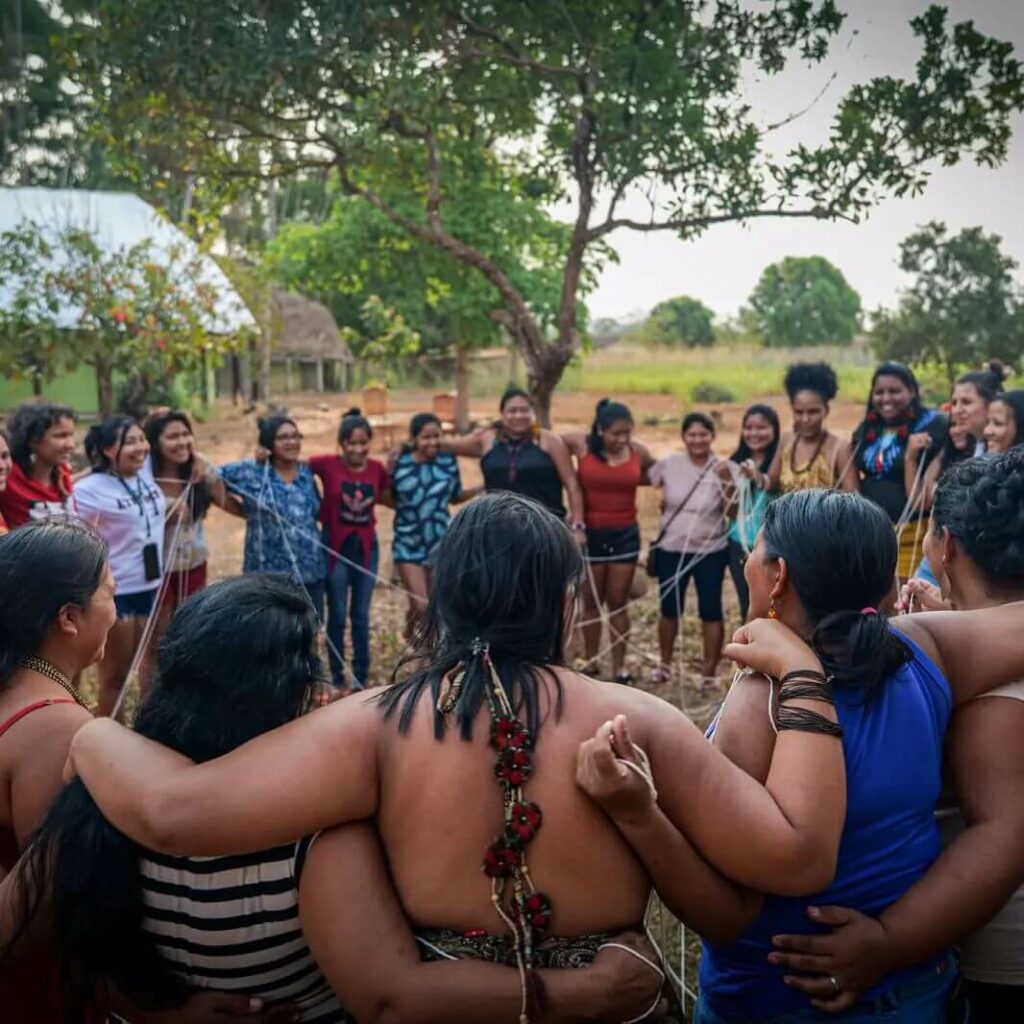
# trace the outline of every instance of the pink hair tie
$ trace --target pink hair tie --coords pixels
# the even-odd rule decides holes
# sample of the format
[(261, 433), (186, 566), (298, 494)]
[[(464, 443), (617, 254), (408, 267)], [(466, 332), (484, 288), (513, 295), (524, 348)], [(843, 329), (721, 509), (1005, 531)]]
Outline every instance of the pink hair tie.
[(877, 609), (871, 606), (864, 606), (860, 611), (860, 615), (874, 615), (878, 614)]

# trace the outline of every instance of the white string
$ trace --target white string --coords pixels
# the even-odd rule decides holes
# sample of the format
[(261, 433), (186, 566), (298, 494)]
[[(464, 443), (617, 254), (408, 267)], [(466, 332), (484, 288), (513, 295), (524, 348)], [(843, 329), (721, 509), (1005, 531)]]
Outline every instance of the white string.
[[(616, 942), (605, 942), (598, 945), (598, 951), (608, 948), (612, 948), (621, 950), (641, 961), (654, 970), (663, 984), (665, 977), (665, 973), (663, 969), (640, 952), (624, 944)], [(644, 1013), (622, 1022), (622, 1024), (636, 1024), (648, 1018), (656, 1011), (662, 1000), (660, 988), (653, 1003)]]

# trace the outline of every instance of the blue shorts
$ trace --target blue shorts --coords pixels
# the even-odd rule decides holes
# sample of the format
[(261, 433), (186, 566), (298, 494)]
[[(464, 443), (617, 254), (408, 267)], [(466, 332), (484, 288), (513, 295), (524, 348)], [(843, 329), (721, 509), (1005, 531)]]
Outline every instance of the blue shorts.
[(115, 603), (117, 619), (136, 618), (148, 618), (152, 611), (159, 588), (130, 594), (121, 594), (115, 595)]

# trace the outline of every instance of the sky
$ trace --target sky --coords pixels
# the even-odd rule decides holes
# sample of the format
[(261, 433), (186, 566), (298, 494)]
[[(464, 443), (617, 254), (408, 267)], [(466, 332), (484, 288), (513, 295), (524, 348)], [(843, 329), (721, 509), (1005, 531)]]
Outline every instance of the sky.
[[(746, 301), (765, 266), (788, 255), (822, 255), (837, 265), (861, 296), (865, 310), (893, 304), (905, 281), (897, 266), (899, 242), (923, 223), (941, 219), (953, 230), (978, 225), (1003, 237), (1003, 249), (1024, 265), (1024, 115), (1016, 115), (1009, 155), (1005, 163), (993, 171), (966, 161), (953, 168), (936, 168), (923, 195), (917, 198), (884, 200), (860, 225), (799, 220), (759, 221), (746, 226), (729, 224), (712, 227), (697, 240), (684, 242), (667, 233), (645, 234), (621, 229), (608, 237), (621, 261), (605, 269), (594, 292), (586, 299), (591, 316), (623, 318), (646, 312), (659, 301), (680, 294), (695, 296), (721, 316), (733, 315)], [(807, 113), (778, 133), (786, 143), (824, 139), (835, 105), (854, 83), (885, 74), (912, 76), (919, 49), (908, 21), (929, 5), (919, 0), (840, 0), (848, 18), (825, 63), (809, 70), (795, 62), (774, 78), (748, 81), (746, 99), (753, 104), (760, 123), (772, 123), (809, 105), (835, 71), (836, 75), (821, 98)], [(1024, 0), (947, 0), (952, 21), (973, 20), (980, 31), (1014, 43), (1017, 58), (1024, 59)], [(642, 220), (650, 215), (643, 200), (622, 208)]]

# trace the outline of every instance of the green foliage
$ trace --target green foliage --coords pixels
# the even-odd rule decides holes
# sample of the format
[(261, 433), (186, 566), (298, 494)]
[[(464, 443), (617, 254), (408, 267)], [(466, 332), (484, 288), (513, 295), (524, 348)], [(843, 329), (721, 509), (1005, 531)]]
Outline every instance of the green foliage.
[(861, 299), (836, 267), (822, 256), (808, 257), (788, 257), (766, 268), (749, 299), (749, 322), (754, 331), (769, 347), (786, 347), (851, 342), (860, 326)]
[[(288, 288), (320, 299), (330, 308), (339, 326), (360, 329), (365, 302), (374, 295), (396, 310), (421, 335), (423, 352), (447, 355), (454, 348), (484, 348), (500, 344), (504, 337), (493, 313), (503, 305), (499, 291), (478, 272), (397, 227), (388, 217), (356, 197), (337, 198), (327, 220), (320, 224), (288, 222), (267, 246), (264, 259), (268, 272)], [(510, 277), (546, 330), (554, 330), (561, 283), (559, 256), (568, 229), (550, 218), (537, 201), (515, 197), (497, 188), (484, 188), (479, 178), (465, 181), (465, 190), (476, 188), (476, 202), (460, 205), (452, 215), (459, 232), (490, 257), (510, 267)], [(581, 324), (586, 312), (582, 305), (578, 314)], [(588, 269), (588, 283), (595, 275)]]
[[(857, 85), (841, 100), (826, 139), (778, 153), (747, 100), (746, 70), (775, 76), (792, 60), (822, 62), (844, 21), (833, 0), (783, 0), (754, 6), (741, 0), (625, 5), (619, 0), (560, 0), (556, 7), (518, 0), (480, 0), (400, 6), (386, 1), (236, 4), (189, 0), (65, 0), (73, 20), (69, 50), (75, 80), (122, 120), (133, 107), (146, 114), (135, 121), (193, 169), (222, 163), (225, 172), (263, 177), (333, 167), (342, 191), (374, 207), (405, 233), (483, 277), (501, 296), (496, 316), (519, 347), (543, 415), (559, 377), (583, 342), (578, 313), (587, 253), (617, 228), (669, 232), (691, 239), (716, 223), (765, 217), (862, 218), (882, 196), (918, 193), (935, 164), (953, 164), (967, 155), (988, 166), (1005, 159), (1013, 113), (1024, 106), (1024, 73), (1009, 44), (984, 36), (969, 22), (951, 25), (944, 8), (932, 5), (910, 23), (921, 50), (915, 73), (906, 80), (885, 76)], [(562, 267), (554, 329), (547, 332), (515, 279), (520, 251), (491, 253), (470, 235), (461, 210), (475, 206), (488, 188), (514, 203), (563, 201), (571, 227), (556, 240), (549, 264)], [(650, 200), (650, 217), (625, 215), (624, 199)]]
[(385, 379), (398, 368), (403, 358), (417, 354), (421, 347), (419, 334), (408, 325), (402, 315), (386, 305), (378, 296), (372, 295), (363, 304), (360, 311), (360, 328), (344, 327), (339, 332), (355, 357), (384, 370)]
[[(104, 413), (111, 412), (113, 373), (154, 382), (180, 372), (199, 370), (205, 355), (215, 357), (230, 347), (234, 339), (209, 333), (207, 326), (215, 311), (216, 291), (201, 278), (201, 261), (178, 250), (157, 256), (146, 241), (114, 250), (104, 249), (90, 232), (72, 227), (48, 234), (31, 222), (25, 222), (16, 230), (0, 235), (0, 277), (15, 284), (10, 310), (0, 311), (0, 370), (16, 375), (34, 371), (47, 378), (84, 363), (96, 370)], [(69, 330), (59, 319), (61, 309), (75, 310), (76, 322)], [(42, 359), (32, 353), (36, 337), (47, 339)]]
[(895, 311), (878, 310), (872, 334), (873, 347), (881, 357), (916, 363), (932, 361), (944, 366), (951, 382), (960, 367), (977, 367), (990, 357), (1019, 368), (1024, 357), (1024, 291), (1015, 281), (1016, 260), (1001, 251), (1001, 236), (984, 233), (980, 227), (967, 228), (952, 236), (944, 224), (933, 221), (901, 242), (899, 265), (903, 271), (914, 276), (912, 286), (901, 295)]
[(698, 300), (687, 296), (680, 296), (659, 303), (653, 310), (641, 329), (644, 338), (652, 343), (690, 347), (706, 347), (715, 343), (716, 335), (713, 323), (714, 317), (713, 311)]

